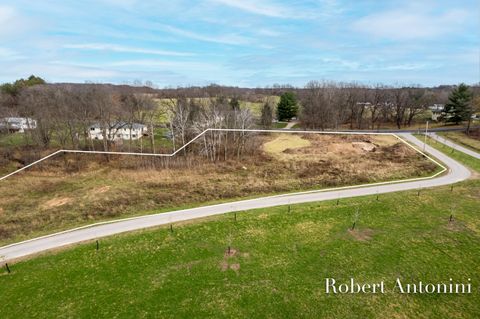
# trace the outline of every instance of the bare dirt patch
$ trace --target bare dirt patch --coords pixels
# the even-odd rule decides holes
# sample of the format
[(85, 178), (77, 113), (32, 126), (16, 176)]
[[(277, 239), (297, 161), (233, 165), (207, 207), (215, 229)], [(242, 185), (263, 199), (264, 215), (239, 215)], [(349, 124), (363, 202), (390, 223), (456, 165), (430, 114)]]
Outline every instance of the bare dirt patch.
[(351, 236), (353, 238), (358, 241), (367, 241), (371, 240), (374, 233), (375, 232), (371, 229), (365, 228), (367, 229), (353, 229), (355, 230), (349, 229), (348, 232)]
[(452, 221), (445, 225), (445, 228), (450, 231), (457, 232), (464, 230), (465, 230), (465, 226), (461, 225), (462, 224), (457, 223), (454, 221)]
[(237, 254), (237, 250), (232, 248), (225, 250), (225, 252), (224, 257), (227, 258), (235, 256)]
[(92, 191), (96, 194), (101, 194), (105, 193), (110, 190), (111, 187), (109, 186), (105, 186), (98, 188)]
[(366, 152), (372, 152), (376, 150), (377, 145), (373, 143), (369, 142), (352, 142), (352, 146), (356, 148), (360, 148), (362, 150)]
[(236, 263), (235, 264), (231, 264), (230, 267), (230, 269), (235, 270), (233, 271), (238, 272), (240, 268), (240, 264)]
[[(236, 256), (238, 251), (235, 249), (232, 248), (225, 250), (224, 257), (220, 264), (220, 270), (224, 272), (230, 269), (234, 271), (238, 274), (239, 268), (240, 270), (240, 265), (237, 261), (237, 263), (231, 263), (230, 264), (229, 259), (234, 257)], [(241, 256), (245, 256), (245, 254), (238, 254)]]
[(62, 206), (73, 202), (73, 199), (68, 197), (62, 197), (60, 198), (55, 198), (47, 201), (41, 205), (41, 208), (45, 209), (49, 209)]

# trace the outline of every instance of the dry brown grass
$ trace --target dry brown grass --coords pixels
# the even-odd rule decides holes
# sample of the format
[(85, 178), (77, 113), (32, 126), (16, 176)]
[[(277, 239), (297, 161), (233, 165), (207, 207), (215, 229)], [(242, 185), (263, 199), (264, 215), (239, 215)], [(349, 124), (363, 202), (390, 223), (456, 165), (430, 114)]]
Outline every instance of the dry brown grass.
[(87, 156), (75, 157), (83, 163), (80, 170), (66, 173), (64, 166), (66, 162), (73, 166), (73, 156), (50, 161), (39, 167), (0, 183), (0, 243), (5, 243), (92, 222), (165, 210), (190, 205), (265, 194), (374, 182), (429, 175), (435, 166), (392, 137), (336, 135), (310, 135), (297, 136), (286, 141), (283, 135), (256, 137), (265, 145), (274, 146), (275, 153), (271, 153), (269, 147), (258, 155), (214, 163), (204, 160), (196, 160), (185, 169), (172, 165), (166, 169), (157, 169), (145, 164), (143, 169), (127, 169), (140, 159), (125, 158), (111, 159), (109, 163)]
[(358, 230), (360, 229), (353, 229), (355, 230), (349, 229), (348, 231), (349, 235), (354, 239), (358, 241), (367, 241), (371, 240), (374, 233), (375, 232), (371, 229), (366, 228), (368, 229), (364, 229)]

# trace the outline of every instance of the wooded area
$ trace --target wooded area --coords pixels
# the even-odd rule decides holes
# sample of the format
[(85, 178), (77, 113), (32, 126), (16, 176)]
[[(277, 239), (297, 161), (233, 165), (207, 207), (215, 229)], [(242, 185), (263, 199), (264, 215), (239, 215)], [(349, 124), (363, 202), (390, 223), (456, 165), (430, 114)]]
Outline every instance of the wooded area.
[[(218, 86), (194, 87), (171, 89), (160, 89), (104, 84), (47, 84), (40, 78), (32, 76), (0, 87), (0, 118), (16, 116), (36, 119), (37, 128), (24, 133), (24, 144), (38, 149), (67, 148), (87, 150), (157, 152), (163, 152), (178, 148), (208, 128), (223, 128), (244, 129), (257, 127), (270, 128), (276, 119), (285, 120), (297, 117), (302, 128), (323, 130), (344, 128), (355, 129), (378, 129), (386, 125), (398, 128), (410, 126), (434, 103), (446, 104), (453, 87), (448, 86), (435, 88), (407, 87), (398, 88), (381, 85), (369, 86), (354, 83), (310, 82), (303, 88), (295, 88), (289, 85), (254, 89)], [(241, 155), (246, 146), (246, 132), (213, 132), (202, 137), (202, 142), (182, 151), (185, 156), (189, 151), (202, 155), (213, 161)], [(146, 135), (137, 141), (127, 140), (120, 143), (111, 141), (107, 136), (107, 131), (117, 127), (120, 122), (126, 123), (126, 128), (140, 122), (148, 127)], [(89, 137), (88, 130), (94, 123), (103, 129), (104, 139), (96, 141)], [(260, 105), (258, 115), (244, 103)], [(471, 87), (472, 96), (479, 96), (479, 87)], [(277, 107), (276, 97), (281, 95), (281, 99)], [(166, 143), (159, 143), (158, 138), (163, 139)], [(473, 112), (475, 104), (471, 103)]]

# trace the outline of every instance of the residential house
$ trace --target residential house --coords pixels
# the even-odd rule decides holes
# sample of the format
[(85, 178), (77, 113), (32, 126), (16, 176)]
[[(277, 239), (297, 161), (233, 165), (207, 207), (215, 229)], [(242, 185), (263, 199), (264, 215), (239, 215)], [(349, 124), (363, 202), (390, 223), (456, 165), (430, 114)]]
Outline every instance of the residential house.
[(34, 129), (38, 126), (36, 120), (30, 118), (18, 117), (7, 117), (5, 118), (0, 119), (0, 129), (1, 129), (23, 133), (25, 130)]
[(105, 135), (107, 139), (111, 141), (126, 140), (138, 140), (143, 136), (148, 134), (147, 126), (142, 124), (136, 123), (129, 123), (121, 121), (112, 124), (105, 128), (99, 123), (94, 124), (89, 127), (89, 138), (96, 140), (103, 140)]
[(445, 104), (433, 104), (433, 105), (428, 107), (432, 113), (431, 118), (434, 121), (439, 121), (441, 118), (444, 111)]

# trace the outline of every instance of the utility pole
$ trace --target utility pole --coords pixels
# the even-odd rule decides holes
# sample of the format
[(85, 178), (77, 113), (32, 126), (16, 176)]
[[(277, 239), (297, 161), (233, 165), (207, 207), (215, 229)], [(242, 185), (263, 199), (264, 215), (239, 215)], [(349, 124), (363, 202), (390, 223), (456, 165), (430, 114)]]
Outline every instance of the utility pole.
[(425, 135), (424, 140), (424, 145), (423, 150), (424, 152), (426, 147), (426, 143), (428, 132), (428, 127), (429, 121), (426, 121)]

